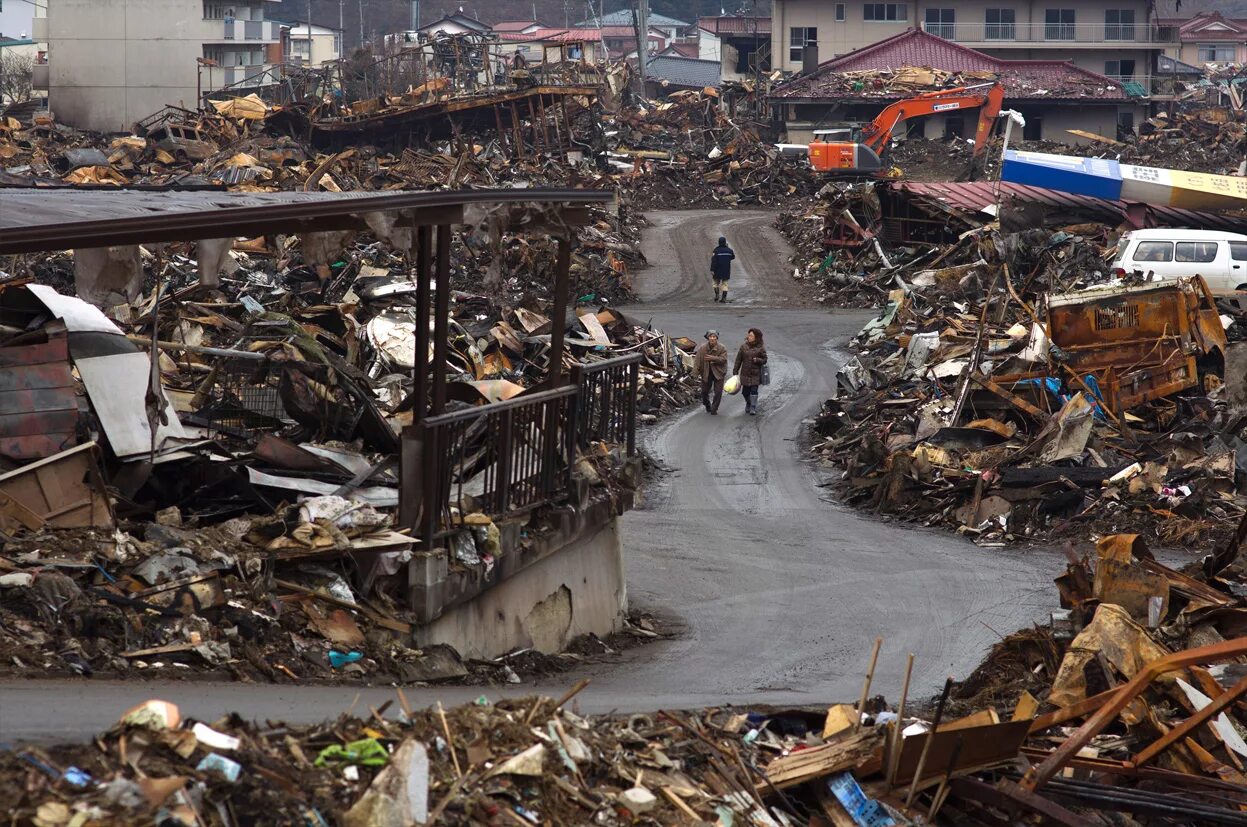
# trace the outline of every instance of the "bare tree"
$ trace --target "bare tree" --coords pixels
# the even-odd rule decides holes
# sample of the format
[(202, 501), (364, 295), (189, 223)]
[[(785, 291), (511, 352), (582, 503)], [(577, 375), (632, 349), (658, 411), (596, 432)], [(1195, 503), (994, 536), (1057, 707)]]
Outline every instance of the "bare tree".
[(33, 68), (36, 60), (33, 56), (19, 54), (7, 49), (0, 51), (0, 104), (11, 104), (30, 100), (33, 96)]

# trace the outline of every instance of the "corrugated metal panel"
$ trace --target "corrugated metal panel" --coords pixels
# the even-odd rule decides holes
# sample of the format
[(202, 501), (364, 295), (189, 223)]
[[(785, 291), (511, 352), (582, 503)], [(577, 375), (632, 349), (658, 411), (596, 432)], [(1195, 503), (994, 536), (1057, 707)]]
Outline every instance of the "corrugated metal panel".
[[(963, 211), (978, 212), (997, 201), (997, 187), (1002, 187), (1005, 197), (1028, 202), (1044, 204), (1054, 208), (1066, 208), (1100, 212), (1107, 222), (1119, 222), (1125, 219), (1126, 203), (1012, 183), (978, 182), (938, 183), (898, 182), (891, 185), (895, 189), (923, 197), (942, 201)], [(1186, 210), (1150, 205), (1149, 210), (1158, 226), (1211, 229), (1247, 233), (1247, 216)]]
[(0, 348), (0, 455), (19, 462), (27, 462), (52, 456), (76, 444), (80, 412), (69, 362), (67, 338), (58, 336), (47, 343), (22, 347)]

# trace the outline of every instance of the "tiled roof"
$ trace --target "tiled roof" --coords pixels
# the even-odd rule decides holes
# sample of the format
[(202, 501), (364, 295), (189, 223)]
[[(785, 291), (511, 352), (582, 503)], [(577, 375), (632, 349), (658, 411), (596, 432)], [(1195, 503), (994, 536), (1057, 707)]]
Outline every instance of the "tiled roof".
[(1157, 27), (1178, 29), (1180, 40), (1188, 42), (1193, 41), (1207, 42), (1226, 41), (1242, 41), (1247, 39), (1247, 18), (1226, 18), (1218, 12), (1209, 12), (1186, 18), (1158, 18), (1155, 23)]
[(716, 16), (718, 17), (702, 17), (698, 19), (698, 27), (717, 34), (753, 34), (756, 28), (757, 34), (770, 34), (772, 21), (770, 17), (757, 17)]
[[(603, 16), (601, 23), (603, 27), (627, 25), (631, 27), (633, 18), (631, 9), (622, 9)], [(674, 27), (688, 27), (690, 23), (672, 18), (664, 15), (651, 12), (647, 17), (649, 26)], [(594, 21), (583, 21), (577, 25), (585, 26), (592, 25)]]
[(499, 40), (510, 42), (537, 42), (541, 41), (550, 42), (580, 41), (595, 42), (601, 41), (601, 32), (597, 29), (540, 28), (531, 33), (513, 32), (503, 32), (497, 33)]
[(492, 25), (493, 31), (498, 33), (507, 32), (519, 32), (531, 26), (539, 25), (537, 21), (504, 21)]
[(785, 99), (845, 99), (860, 98), (891, 99), (905, 97), (909, 94), (884, 88), (878, 89), (848, 90), (840, 74), (848, 72), (893, 70), (908, 67), (929, 68), (953, 73), (982, 72), (994, 74), (1005, 88), (1006, 97), (1014, 99), (1084, 99), (1125, 100), (1127, 96), (1121, 86), (1107, 77), (1063, 61), (1047, 60), (1004, 60), (951, 42), (917, 29), (911, 30), (823, 63), (812, 73), (776, 87), (771, 97)]
[(664, 50), (664, 53), (671, 53), (671, 56), (676, 56), (695, 59), (699, 57), (700, 51), (699, 43), (673, 43)]
[[(600, 29), (604, 37), (634, 37), (635, 29), (632, 25), (622, 26), (615, 26), (604, 26)], [(666, 34), (653, 26), (648, 27), (651, 38), (658, 36), (666, 38)]]
[(672, 56), (655, 56), (647, 61), (647, 80), (665, 80), (674, 85), (693, 88), (719, 87), (721, 82), (721, 65), (719, 61), (701, 60)]

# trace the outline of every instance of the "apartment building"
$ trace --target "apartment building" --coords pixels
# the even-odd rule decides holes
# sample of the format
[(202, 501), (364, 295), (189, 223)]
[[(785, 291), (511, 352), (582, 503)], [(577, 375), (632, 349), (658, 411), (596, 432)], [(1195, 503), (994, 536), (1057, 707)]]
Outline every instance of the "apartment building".
[(823, 0), (773, 0), (772, 66), (789, 71), (801, 71), (805, 46), (814, 46), (818, 62), (844, 55), (915, 28), (992, 56), (1009, 60), (1068, 60), (1080, 68), (1124, 81), (1147, 81), (1161, 46), (1151, 28), (1147, 0), (1044, 0), (1038, 3), (1033, 0), (927, 0), (923, 2), (827, 2)]
[(1212, 64), (1240, 63), (1247, 62), (1247, 18), (1226, 18), (1218, 11), (1199, 14), (1189, 18), (1160, 18), (1156, 20), (1158, 36), (1167, 42), (1166, 50), (1169, 55), (1185, 63), (1201, 66)]
[(267, 19), (267, 10), (280, 8), (278, 0), (50, 0), (45, 24), (36, 20), (36, 38), (48, 42), (47, 88), (50, 107), (60, 121), (79, 128), (108, 132), (128, 131), (134, 123), (170, 104), (195, 108), (200, 93), (235, 85), (244, 87), (261, 83), (272, 65), (280, 61), (281, 24)]
[(309, 26), (305, 23), (297, 23), (281, 22), (282, 32), (282, 55), (285, 62), (301, 64), (307, 66), (319, 66), (339, 60), (342, 56), (343, 34), (340, 30), (318, 25)]

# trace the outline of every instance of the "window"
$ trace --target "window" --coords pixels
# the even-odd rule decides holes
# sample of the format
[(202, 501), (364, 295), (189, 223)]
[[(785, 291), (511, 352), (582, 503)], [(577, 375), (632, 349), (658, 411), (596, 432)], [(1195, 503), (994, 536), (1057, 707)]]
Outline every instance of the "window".
[(1172, 242), (1154, 241), (1144, 241), (1139, 243), (1134, 255), (1134, 262), (1167, 262), (1173, 260), (1173, 246)]
[(804, 47), (808, 45), (817, 45), (817, 27), (790, 27), (790, 49), (789, 58), (790, 62), (799, 62), (803, 61)]
[(1135, 126), (1134, 121), (1134, 113), (1130, 111), (1119, 111), (1117, 117), (1117, 139), (1121, 140), (1133, 134)]
[(1104, 40), (1109, 41), (1126, 41), (1135, 39), (1135, 12), (1131, 9), (1107, 9), (1105, 13), (1105, 29)]
[(1133, 78), (1135, 67), (1135, 60), (1114, 60), (1112, 61), (1106, 61), (1104, 74), (1114, 79), (1129, 80)]
[(1236, 261), (1247, 261), (1247, 242), (1239, 242), (1229, 241), (1231, 258)]
[(1028, 114), (1024, 117), (1026, 122), (1023, 131), (1023, 139), (1029, 141), (1039, 141), (1043, 139), (1042, 118)]
[(205, 2), (203, 15), (205, 19), (210, 19), (219, 20), (226, 18), (226, 7), (224, 3)]
[(842, 3), (837, 3), (835, 6), (835, 22), (844, 22), (846, 19), (846, 4)]
[(1176, 252), (1174, 260), (1178, 262), (1205, 263), (1215, 261), (1217, 254), (1218, 242), (1177, 242), (1176, 247)]
[(864, 5), (863, 19), (867, 22), (904, 22), (908, 20), (906, 3), (868, 3)]
[(1235, 48), (1234, 44), (1199, 44), (1198, 49), (1199, 60), (1202, 62), (1217, 63), (1229, 63), (1235, 61)]
[(927, 8), (925, 12), (925, 31), (933, 35), (949, 40), (955, 39), (955, 11), (951, 8)]
[(1075, 40), (1075, 9), (1046, 9), (1045, 14), (1045, 40)]
[(985, 14), (985, 40), (1013, 40), (1016, 36), (1015, 22), (1016, 18), (1016, 13), (1014, 9), (986, 9)]

